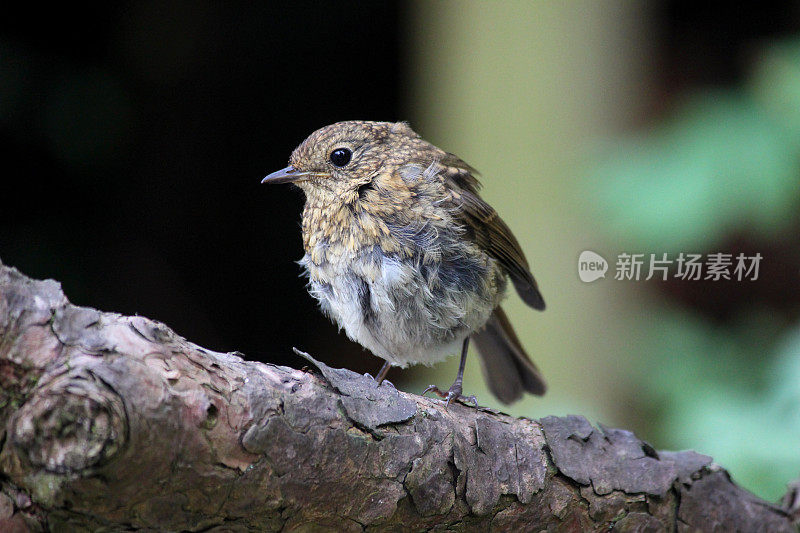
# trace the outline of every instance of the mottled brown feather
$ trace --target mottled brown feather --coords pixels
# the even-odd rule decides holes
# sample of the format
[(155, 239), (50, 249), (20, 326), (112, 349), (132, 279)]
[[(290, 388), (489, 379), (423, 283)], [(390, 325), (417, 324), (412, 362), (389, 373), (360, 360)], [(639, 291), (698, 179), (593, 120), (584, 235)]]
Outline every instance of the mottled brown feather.
[(481, 249), (499, 262), (510, 276), (518, 293), (525, 303), (535, 309), (541, 310), (545, 309), (545, 304), (521, 247), (509, 228), (492, 207), (477, 195), (480, 185), (473, 168), (453, 154), (447, 153), (438, 162), (443, 168), (441, 174), (447, 186), (453, 193), (453, 201), (457, 208), (457, 217), (467, 229), (465, 237), (472, 239)]

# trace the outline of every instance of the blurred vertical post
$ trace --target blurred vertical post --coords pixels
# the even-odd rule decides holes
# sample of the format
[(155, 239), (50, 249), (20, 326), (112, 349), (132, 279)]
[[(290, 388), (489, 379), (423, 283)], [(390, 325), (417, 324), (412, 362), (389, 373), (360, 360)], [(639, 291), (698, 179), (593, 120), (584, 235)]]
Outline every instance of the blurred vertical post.
[[(646, 5), (626, 1), (506, 2), (415, 2), (408, 18), (406, 116), (426, 139), (462, 157), (481, 172), (485, 199), (494, 205), (519, 238), (549, 306), (542, 315), (527, 308), (512, 294), (505, 305), (523, 342), (547, 378), (551, 388), (544, 400), (530, 398), (511, 408), (511, 413), (533, 415), (577, 412), (612, 423), (630, 422), (630, 413), (620, 412), (618, 397), (626, 382), (624, 370), (635, 353), (633, 334), (625, 326), (620, 286), (601, 280), (593, 284), (582, 283), (577, 277), (577, 258), (582, 250), (607, 250), (580, 189), (587, 152), (593, 142), (634, 123), (647, 103), (647, 67), (651, 48), (650, 13)], [(467, 389), (487, 405), (494, 401), (483, 386), (475, 357), (467, 371)], [(445, 383), (455, 371), (448, 366), (435, 379)], [(613, 277), (613, 258), (607, 257), (610, 264), (609, 276)]]

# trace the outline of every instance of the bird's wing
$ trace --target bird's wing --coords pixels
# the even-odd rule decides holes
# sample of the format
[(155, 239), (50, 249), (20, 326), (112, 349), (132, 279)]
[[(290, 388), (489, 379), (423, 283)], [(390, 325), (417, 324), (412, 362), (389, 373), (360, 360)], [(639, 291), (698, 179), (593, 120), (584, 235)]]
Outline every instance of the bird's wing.
[(465, 228), (465, 237), (470, 239), (489, 255), (498, 261), (508, 273), (520, 297), (531, 307), (540, 310), (545, 309), (545, 304), (521, 247), (509, 228), (493, 208), (478, 195), (480, 184), (475, 176), (477, 172), (471, 167), (456, 156), (448, 153), (438, 161), (442, 167), (440, 175), (453, 195), (456, 216)]

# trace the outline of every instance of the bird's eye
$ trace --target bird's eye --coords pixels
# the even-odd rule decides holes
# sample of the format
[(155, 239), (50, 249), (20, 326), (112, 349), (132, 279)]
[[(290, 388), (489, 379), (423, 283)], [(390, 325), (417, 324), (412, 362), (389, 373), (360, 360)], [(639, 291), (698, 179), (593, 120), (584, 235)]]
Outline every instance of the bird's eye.
[(332, 164), (338, 167), (343, 167), (347, 165), (351, 160), (352, 154), (351, 150), (344, 148), (337, 148), (331, 152), (329, 158)]

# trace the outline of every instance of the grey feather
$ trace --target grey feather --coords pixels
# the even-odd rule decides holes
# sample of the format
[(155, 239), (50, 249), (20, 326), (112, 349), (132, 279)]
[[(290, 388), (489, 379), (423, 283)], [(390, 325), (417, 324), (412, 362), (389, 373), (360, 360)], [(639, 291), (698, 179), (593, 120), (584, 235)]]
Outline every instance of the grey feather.
[(471, 339), (479, 351), (483, 374), (491, 392), (502, 402), (508, 404), (521, 398), (523, 391), (542, 396), (546, 390), (546, 384), (540, 372), (525, 352), (502, 309), (498, 306), (489, 319), (485, 327), (472, 335)]

